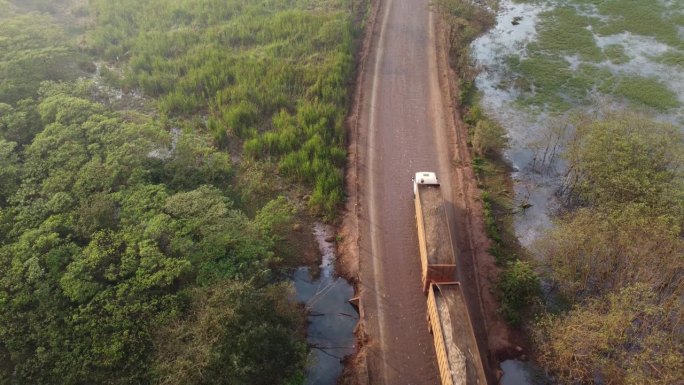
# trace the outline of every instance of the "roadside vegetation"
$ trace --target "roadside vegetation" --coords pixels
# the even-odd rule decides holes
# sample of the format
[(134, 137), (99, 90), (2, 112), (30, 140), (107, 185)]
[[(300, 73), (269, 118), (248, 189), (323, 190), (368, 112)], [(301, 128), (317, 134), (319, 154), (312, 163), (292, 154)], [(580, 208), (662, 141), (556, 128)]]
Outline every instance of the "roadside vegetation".
[(88, 37), (88, 43), (97, 55), (114, 62), (126, 62), (124, 74), (116, 83), (125, 88), (140, 88), (146, 95), (157, 98), (159, 110), (173, 120), (199, 115), (200, 121), (194, 121), (192, 129), (207, 132), (218, 147), (249, 158), (271, 160), (277, 164), (279, 173), (295, 183), (303, 183), (314, 188), (308, 200), (312, 211), (332, 219), (343, 198), (342, 169), (346, 160), (344, 120), (346, 113), (348, 84), (353, 68), (353, 31), (347, 2), (338, 0), (323, 1), (229, 2), (176, 0), (136, 1), (92, 1), (98, 27)]
[(478, 182), (478, 186), (482, 191), (483, 212), (486, 232), (491, 241), (490, 253), (494, 256), (501, 270), (497, 285), (500, 302), (499, 312), (512, 326), (521, 327), (524, 316), (529, 315), (531, 306), (538, 302), (540, 282), (534, 265), (526, 258), (513, 230), (512, 220), (514, 212), (525, 207), (516, 207), (513, 200), (514, 195), (509, 166), (503, 157), (503, 152), (508, 144), (505, 129), (495, 121), (487, 117), (479, 106), (479, 96), (474, 83), (478, 72), (477, 68), (473, 65), (470, 53), (470, 43), (494, 25), (497, 1), (478, 3), (467, 0), (437, 0), (433, 3), (445, 22), (450, 44), (450, 63), (458, 78), (459, 105), (464, 122), (468, 127), (473, 166)]
[(299, 261), (290, 241), (294, 218), (311, 213), (332, 219), (342, 198), (342, 167), (345, 158), (343, 120), (346, 110), (347, 87), (352, 71), (353, 27), (348, 1), (261, 1), (163, 0), (82, 2), (35, 0), (31, 1), (0, 1), (0, 204), (0, 383), (79, 384), (83, 383), (234, 384), (301, 384), (307, 351), (303, 310), (293, 302), (293, 288), (283, 279), (285, 266)]
[[(559, 383), (668, 384), (684, 382), (684, 337), (680, 331), (684, 316), (681, 305), (684, 286), (684, 156), (684, 137), (680, 127), (658, 122), (649, 116), (616, 111), (575, 118), (553, 118), (562, 123), (541, 141), (551, 138), (548, 150), (565, 162), (568, 171), (560, 193), (565, 207), (553, 226), (529, 251), (520, 247), (513, 231), (513, 214), (526, 206), (514, 204), (510, 170), (501, 155), (506, 146), (505, 131), (479, 109), (477, 92), (466, 82), (472, 75), (462, 77), (460, 103), (465, 123), (469, 126), (474, 169), (481, 187), (486, 231), (492, 242), (491, 252), (502, 268), (498, 284), (502, 315), (513, 325), (524, 328), (533, 341), (536, 361)], [(615, 75), (598, 64), (607, 61), (619, 65), (631, 60), (621, 44), (597, 46), (593, 36), (574, 33), (591, 25), (606, 34), (627, 31), (644, 34), (675, 48), (652, 60), (676, 65), (682, 39), (672, 39), (671, 29), (673, 13), (634, 0), (627, 9), (615, 2), (601, 2), (599, 12), (612, 15), (606, 26), (570, 6), (557, 8), (543, 14), (537, 42), (528, 44), (525, 59), (509, 59), (513, 74), (520, 75), (513, 84), (522, 90), (521, 105), (540, 111), (565, 112), (592, 102), (592, 90), (625, 99), (633, 105), (664, 112), (681, 107), (677, 95), (658, 79), (629, 75)], [(636, 26), (633, 17), (639, 12), (668, 24), (648, 33)], [(477, 20), (469, 24), (464, 11), (462, 20), (452, 14), (444, 19), (461, 27), (481, 25)], [(573, 69), (566, 57), (580, 57), (583, 62)], [(472, 3), (465, 1), (450, 9), (459, 10)], [(452, 66), (462, 59), (452, 57)], [(455, 68), (460, 77), (465, 72)], [(641, 4), (649, 9), (639, 11)]]
[[(629, 39), (644, 39), (667, 49), (662, 54), (646, 57), (665, 72), (678, 66), (684, 42), (679, 31), (684, 22), (678, 2), (608, 1), (593, 3), (578, 0), (569, 2), (539, 1), (553, 6), (539, 14), (536, 39), (527, 43), (521, 56), (508, 58), (511, 82), (506, 84), (520, 91), (519, 106), (529, 112), (549, 115), (548, 132), (539, 132), (539, 143), (546, 143), (545, 151), (562, 160), (565, 180), (558, 193), (563, 205), (553, 225), (531, 248), (536, 264), (517, 261), (503, 273), (499, 286), (503, 293), (512, 293), (519, 298), (532, 298), (534, 314), (525, 313), (521, 323), (533, 339), (537, 362), (560, 384), (671, 384), (684, 382), (684, 336), (681, 331), (684, 259), (684, 137), (680, 126), (662, 122), (653, 116), (673, 118), (681, 108), (681, 95), (662, 77), (640, 75), (625, 65), (635, 59)], [(493, 254), (498, 255), (497, 245), (506, 244), (506, 220), (511, 212), (525, 207), (497, 209), (497, 198), (491, 194), (506, 185), (504, 178), (485, 188), (484, 201), (487, 231), (494, 243)], [(497, 175), (487, 163), (474, 157), (475, 172), (486, 179)], [(521, 278), (519, 282), (536, 282), (536, 291), (524, 291), (525, 285), (511, 291), (509, 275)], [(471, 107), (464, 120), (475, 130), (483, 114)], [(645, 114), (597, 107), (598, 98)], [(502, 295), (502, 312), (514, 323), (507, 310), (507, 294)], [(473, 135), (473, 149), (479, 150)], [(540, 279), (544, 284), (543, 292), (539, 290)], [(593, 113), (580, 113), (588, 107)]]
[(469, 125), (470, 142), (473, 153), (473, 168), (477, 178), (478, 186), (482, 191), (482, 198), (485, 230), (491, 242), (489, 251), (501, 269), (497, 285), (500, 302), (499, 311), (506, 321), (516, 327), (524, 326), (523, 320), (530, 317), (538, 308), (540, 289), (540, 279), (535, 265), (520, 245), (514, 231), (513, 220), (515, 213), (526, 209), (525, 203), (516, 204), (514, 198), (513, 183), (510, 176), (511, 168), (502, 155), (508, 144), (505, 130), (496, 122), (486, 117), (478, 106), (478, 98), (476, 94), (472, 99), (474, 105), (466, 107), (464, 122)]
[(457, 76), (460, 101), (464, 107), (472, 104), (470, 98), (475, 95), (474, 82), (478, 71), (472, 66), (470, 50), (470, 43), (494, 25), (495, 21), (494, 13), (498, 4), (498, 0), (487, 0), (481, 3), (464, 0), (433, 0), (431, 3), (436, 12), (440, 15), (444, 23), (449, 41), (449, 52), (450, 64)]
[[(559, 195), (564, 206), (552, 228), (532, 247), (545, 282), (544, 305), (537, 320), (527, 323), (535, 342), (538, 361), (561, 384), (613, 383), (618, 384), (671, 384), (684, 382), (683, 337), (681, 332), (684, 255), (684, 156), (684, 136), (680, 127), (658, 121), (649, 114), (674, 116), (681, 107), (681, 97), (665, 77), (639, 75), (629, 63), (636, 58), (629, 39), (643, 39), (651, 45), (667, 48), (662, 54), (645, 57), (666, 72), (679, 66), (684, 44), (680, 31), (684, 23), (680, 3), (637, 0), (590, 3), (578, 0), (563, 3), (549, 2), (553, 7), (539, 14), (536, 39), (525, 46), (524, 55), (509, 58), (513, 86), (522, 93), (518, 103), (529, 111), (562, 114), (565, 128), (552, 133), (552, 152), (560, 154), (566, 174)], [(649, 111), (645, 114), (596, 108), (596, 99), (605, 97), (632, 110)], [(575, 112), (584, 108), (598, 111), (590, 115)]]
[(598, 119), (587, 119), (577, 122), (575, 133), (568, 142), (564, 157), (568, 163), (568, 173), (563, 192), (569, 210), (557, 220), (556, 226), (537, 242), (536, 252), (541, 256), (555, 293), (566, 306), (548, 311), (534, 327), (540, 362), (563, 384), (592, 383), (598, 379), (603, 383), (630, 384), (672, 384), (684, 381), (684, 336), (681, 331), (684, 314), (681, 304), (684, 286), (684, 135), (679, 127), (657, 122), (647, 117), (624, 112), (612, 112)]

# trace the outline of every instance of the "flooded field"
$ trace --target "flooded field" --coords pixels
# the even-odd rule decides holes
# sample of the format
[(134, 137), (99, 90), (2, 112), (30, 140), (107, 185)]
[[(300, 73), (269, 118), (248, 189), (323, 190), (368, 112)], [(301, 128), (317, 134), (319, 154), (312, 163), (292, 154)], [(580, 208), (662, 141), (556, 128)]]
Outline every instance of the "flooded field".
[[(481, 94), (480, 105), (485, 113), (505, 128), (511, 142), (504, 155), (513, 167), (515, 206), (530, 208), (516, 212), (514, 224), (516, 235), (523, 246), (530, 247), (543, 231), (551, 226), (553, 215), (560, 206), (555, 194), (562, 184), (565, 167), (562, 157), (563, 139), (573, 131), (573, 117), (589, 114), (599, 116), (606, 111), (617, 110), (637, 111), (684, 128), (684, 0), (645, 0), (588, 2), (580, 0), (517, 1), (501, 0), (495, 27), (471, 44), (472, 57), (481, 70), (475, 83)], [(510, 360), (502, 363), (502, 385), (533, 385), (549, 382), (532, 363)]]
[(319, 276), (314, 278), (308, 267), (301, 267), (296, 270), (293, 277), (298, 301), (304, 303), (309, 315), (309, 322), (307, 339), (311, 349), (308, 359), (306, 385), (335, 385), (343, 369), (342, 359), (346, 356), (356, 353), (356, 343), (353, 331), (358, 319), (358, 315), (353, 307), (349, 304), (348, 300), (353, 297), (353, 288), (345, 279), (335, 276), (334, 272), (335, 250), (334, 245), (330, 240), (333, 234), (332, 229), (325, 225), (318, 223), (314, 225), (314, 234), (319, 246), (322, 256)]
[[(664, 120), (680, 125), (684, 123), (684, 1), (633, 1), (626, 5), (618, 1), (606, 2), (599, 7), (582, 1), (545, 1), (525, 3), (501, 0), (496, 26), (472, 44), (473, 58), (482, 70), (475, 83), (482, 94), (481, 104), (487, 115), (496, 120), (506, 129), (510, 138), (510, 147), (505, 155), (514, 167), (516, 202), (532, 205), (516, 215), (515, 224), (516, 232), (523, 246), (529, 246), (543, 229), (551, 225), (550, 215), (558, 205), (554, 193), (562, 181), (563, 165), (558, 156), (557, 131), (571, 126), (569, 117), (578, 113), (596, 113), (609, 108), (624, 108), (640, 110)], [(546, 150), (556, 147), (553, 156)]]

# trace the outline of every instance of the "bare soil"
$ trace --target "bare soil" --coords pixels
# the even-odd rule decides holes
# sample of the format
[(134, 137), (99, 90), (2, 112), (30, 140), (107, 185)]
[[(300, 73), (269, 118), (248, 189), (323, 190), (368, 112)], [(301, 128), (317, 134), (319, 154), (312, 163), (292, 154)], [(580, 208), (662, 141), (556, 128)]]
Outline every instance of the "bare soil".
[(438, 186), (421, 186), (419, 190), (419, 195), (423, 214), (423, 220), (427, 250), (427, 260), (430, 265), (449, 264), (453, 265), (455, 263), (453, 249), (451, 242), (449, 231), (449, 225), (441, 190)]
[(356, 85), (352, 97), (351, 108), (346, 120), (347, 132), (347, 163), (345, 173), (345, 190), (347, 198), (342, 220), (336, 232), (340, 240), (336, 243), (337, 248), (336, 273), (355, 285), (355, 291), (359, 294), (357, 285), (359, 270), (359, 184), (358, 175), (359, 153), (359, 133), (361, 121), (360, 114), (361, 105), (365, 99), (362, 85), (365, 80), (369, 54), (375, 29), (379, 7), (381, 0), (369, 0), (371, 4), (371, 9), (368, 15), (367, 24), (360, 42), (356, 58)]

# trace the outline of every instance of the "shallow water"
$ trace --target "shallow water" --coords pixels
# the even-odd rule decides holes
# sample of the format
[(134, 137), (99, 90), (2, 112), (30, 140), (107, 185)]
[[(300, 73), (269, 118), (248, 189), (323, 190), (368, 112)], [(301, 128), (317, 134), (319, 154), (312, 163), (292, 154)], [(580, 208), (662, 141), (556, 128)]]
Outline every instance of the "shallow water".
[(342, 360), (345, 356), (356, 353), (356, 342), (353, 331), (358, 319), (358, 315), (353, 307), (349, 304), (348, 300), (353, 297), (353, 287), (345, 280), (334, 275), (335, 249), (333, 243), (325, 241), (333, 235), (332, 229), (328, 226), (316, 223), (313, 231), (322, 255), (319, 277), (313, 278), (308, 267), (300, 267), (295, 272), (293, 278), (298, 301), (304, 303), (309, 314), (307, 340), (311, 348), (308, 358), (306, 373), (307, 377), (306, 385), (334, 385), (342, 372), (343, 368)]
[[(534, 171), (532, 164), (534, 157), (534, 142), (539, 140), (538, 134), (542, 129), (547, 116), (541, 115), (534, 115), (513, 106), (519, 94), (508, 81), (510, 72), (506, 64), (506, 58), (511, 55), (524, 56), (524, 48), (527, 43), (534, 40), (539, 13), (548, 8), (538, 5), (518, 3), (513, 3), (509, 0), (502, 0), (497, 15), (497, 26), (471, 44), (473, 57), (482, 70), (476, 80), (476, 85), (482, 93), (481, 104), (487, 115), (496, 120), (507, 130), (510, 141), (510, 148), (504, 154), (514, 168), (513, 178), (516, 182), (514, 186), (516, 195), (515, 199), (517, 204), (532, 205), (515, 216), (515, 231), (523, 246), (530, 246), (541, 230), (551, 225), (549, 213), (558, 205), (553, 195), (559, 181), (557, 173), (550, 170), (542, 174)], [(514, 17), (518, 24), (513, 25)]]
[[(560, 204), (554, 194), (560, 186), (564, 166), (560, 160), (540, 166), (540, 155), (550, 135), (548, 127), (553, 125), (553, 120), (560, 121), (565, 117), (554, 118), (545, 112), (535, 113), (516, 104), (522, 95), (514, 86), (514, 75), (507, 64), (510, 57), (525, 58), (525, 45), (536, 40), (536, 27), (541, 13), (549, 9), (559, 1), (549, 1), (543, 4), (514, 3), (510, 0), (501, 0), (495, 27), (472, 43), (471, 54), (481, 71), (476, 80), (476, 86), (481, 92), (481, 105), (486, 115), (500, 123), (507, 131), (511, 145), (504, 155), (514, 168), (513, 176), (516, 205), (532, 205), (516, 213), (514, 223), (515, 232), (522, 246), (530, 247), (541, 233), (552, 226), (551, 217)], [(609, 71), (614, 75), (635, 75), (651, 78), (656, 78), (676, 94), (680, 102), (684, 105), (684, 70), (675, 66), (669, 66), (654, 62), (652, 58), (662, 54), (671, 48), (651, 38), (624, 32), (615, 35), (603, 36), (594, 35), (597, 46), (601, 48), (611, 45), (621, 45), (628, 59), (620, 65), (607, 61), (592, 64)], [(538, 385), (551, 383), (532, 363), (509, 359), (500, 365), (504, 373), (501, 385)], [(684, 106), (655, 115), (658, 118), (684, 127)], [(571, 68), (576, 69), (583, 63), (579, 56), (565, 57)], [(586, 4), (582, 13), (597, 17), (595, 7)], [(598, 108), (594, 106), (576, 108), (575, 111), (587, 112)], [(612, 100), (606, 104), (614, 107), (625, 107), (623, 103)], [(680, 36), (684, 39), (684, 27), (679, 27)]]
[[(562, 181), (563, 164), (556, 162), (550, 167), (539, 167), (540, 153), (554, 119), (546, 113), (534, 113), (516, 106), (520, 94), (513, 84), (513, 75), (506, 61), (512, 56), (524, 58), (526, 44), (536, 39), (536, 28), (541, 12), (551, 9), (558, 1), (550, 1), (540, 4), (514, 3), (510, 0), (501, 0), (495, 28), (473, 42), (471, 48), (473, 58), (481, 70), (475, 82), (482, 95), (481, 104), (486, 114), (497, 121), (507, 130), (511, 145), (504, 155), (515, 169), (512, 175), (515, 182), (515, 200), (518, 205), (532, 205), (524, 210), (518, 210), (514, 223), (516, 234), (523, 246), (529, 246), (539, 237), (540, 233), (551, 226), (551, 215), (560, 206), (554, 195)], [(652, 58), (665, 52), (671, 48), (651, 38), (625, 32), (605, 37), (594, 34), (595, 42), (600, 48), (616, 44), (622, 46), (629, 60), (621, 64), (615, 64), (608, 61), (592, 64), (609, 71), (615, 75), (634, 75), (657, 78), (676, 94), (680, 102), (684, 105), (684, 71), (676, 66), (670, 66), (654, 62)], [(684, 126), (684, 107), (680, 107), (657, 114), (657, 118)], [(579, 56), (565, 57), (572, 69), (583, 63)], [(625, 106), (620, 102), (603, 100), (600, 94), (596, 98), (603, 104), (616, 107)], [(597, 17), (595, 7), (584, 5), (581, 13)], [(576, 107), (574, 111), (586, 112), (596, 110), (595, 106)], [(556, 121), (566, 119), (561, 115)]]
[(501, 367), (504, 374), (500, 381), (500, 385), (544, 385), (552, 383), (547, 377), (531, 364), (527, 362), (516, 360), (509, 360), (502, 362)]

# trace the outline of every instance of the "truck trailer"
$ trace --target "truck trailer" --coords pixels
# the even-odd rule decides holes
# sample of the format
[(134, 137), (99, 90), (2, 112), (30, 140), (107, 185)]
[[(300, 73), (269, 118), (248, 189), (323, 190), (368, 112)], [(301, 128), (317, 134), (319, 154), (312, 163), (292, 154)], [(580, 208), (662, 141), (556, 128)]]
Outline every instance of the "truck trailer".
[(452, 243), (450, 227), (445, 204), (437, 177), (434, 172), (417, 172), (413, 178), (414, 197), (420, 256), (421, 260), (423, 292), (427, 292), (431, 282), (450, 282), (455, 280), (456, 264), (456, 258)]
[(487, 381), (476, 340), (461, 288), (458, 282), (431, 284), (428, 292), (427, 313), (428, 327), (433, 336), (441, 379), (443, 385), (486, 385)]

